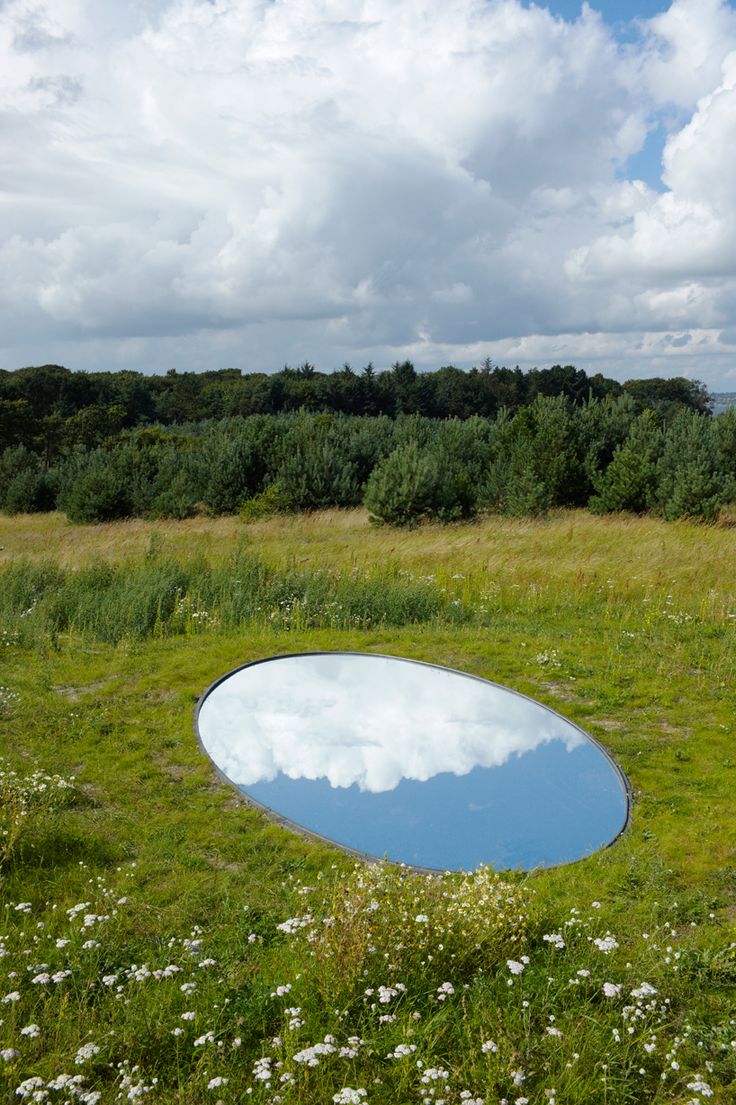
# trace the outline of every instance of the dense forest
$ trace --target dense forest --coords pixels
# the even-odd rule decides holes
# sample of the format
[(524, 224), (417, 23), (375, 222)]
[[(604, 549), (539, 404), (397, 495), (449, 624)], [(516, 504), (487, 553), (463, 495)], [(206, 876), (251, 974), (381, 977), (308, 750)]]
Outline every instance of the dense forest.
[(50, 365), (0, 373), (0, 509), (8, 513), (60, 508), (72, 521), (93, 522), (137, 515), (180, 518), (200, 512), (255, 517), (266, 513), (365, 504), (375, 518), (394, 524), (410, 524), (427, 517), (449, 522), (489, 510), (518, 515), (539, 514), (555, 506), (586, 506), (595, 511), (659, 511), (667, 518), (694, 517), (710, 520), (736, 498), (736, 410), (711, 417), (710, 397), (701, 383), (678, 378), (618, 382), (565, 365), (526, 372), (486, 365), (466, 372), (450, 366), (421, 374), (407, 361), (377, 374), (369, 364), (359, 375), (347, 366), (331, 375), (317, 372), (309, 363), (271, 375), (234, 370), (149, 376), (133, 372), (81, 373)]

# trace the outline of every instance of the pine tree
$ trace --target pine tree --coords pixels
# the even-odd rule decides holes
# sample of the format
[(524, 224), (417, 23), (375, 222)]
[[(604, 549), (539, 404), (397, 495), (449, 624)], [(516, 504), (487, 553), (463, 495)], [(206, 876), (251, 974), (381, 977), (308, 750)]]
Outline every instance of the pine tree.
[(658, 462), (663, 450), (664, 436), (659, 417), (650, 409), (643, 412), (631, 425), (625, 442), (616, 449), (613, 458), (605, 470), (596, 474), (593, 479), (596, 494), (590, 499), (589, 506), (594, 513), (604, 513), (618, 511), (644, 512), (656, 504), (658, 476)]

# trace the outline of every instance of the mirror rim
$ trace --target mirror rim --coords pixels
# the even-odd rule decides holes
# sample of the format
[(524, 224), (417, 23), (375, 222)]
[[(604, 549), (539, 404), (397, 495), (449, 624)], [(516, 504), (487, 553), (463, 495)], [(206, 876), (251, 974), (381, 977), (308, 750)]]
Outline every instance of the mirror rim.
[(221, 684), (242, 670), (279, 660), (319, 656), (345, 656), (370, 657), (413, 664), (450, 673), (486, 684), (521, 698), (554, 715), (576, 730), (600, 751), (615, 773), (622, 790), (626, 807), (623, 824), (614, 837), (595, 851), (568, 862), (530, 869), (528, 871), (551, 870), (581, 862), (613, 846), (625, 832), (631, 822), (633, 801), (633, 789), (628, 777), (606, 746), (576, 723), (553, 708), (515, 689), (478, 675), (432, 662), (392, 654), (337, 649), (333, 650), (316, 650), (277, 654), (245, 662), (226, 672), (209, 684), (197, 699), (194, 712), (193, 725), (199, 749), (213, 767), (217, 776), (231, 787), (244, 804), (265, 813), (270, 821), (308, 840), (335, 848), (362, 861), (375, 863), (388, 862), (419, 872), (433, 874), (446, 874), (445, 869), (412, 864), (360, 851), (294, 821), (253, 797), (223, 771), (207, 751), (200, 732), (199, 719), (201, 710), (207, 698)]

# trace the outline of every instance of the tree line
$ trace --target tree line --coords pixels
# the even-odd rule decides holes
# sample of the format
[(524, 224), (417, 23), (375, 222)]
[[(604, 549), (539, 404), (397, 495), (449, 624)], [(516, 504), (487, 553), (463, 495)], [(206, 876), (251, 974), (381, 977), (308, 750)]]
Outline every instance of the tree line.
[(620, 393), (580, 402), (566, 395), (541, 395), (514, 410), (502, 408), (495, 417), (433, 418), (418, 414), (364, 416), (303, 410), (168, 424), (154, 423), (121, 430), (100, 444), (70, 443), (52, 459), (23, 443), (10, 445), (0, 455), (0, 509), (7, 513), (59, 508), (74, 522), (106, 521), (131, 516), (182, 518), (201, 512), (256, 517), (267, 513), (365, 505), (376, 519), (392, 524), (413, 524), (424, 519), (454, 522), (488, 510), (511, 515), (538, 515), (553, 507), (583, 506), (595, 511), (655, 511), (670, 519), (685, 517), (713, 520), (724, 505), (736, 501), (736, 409), (714, 416), (684, 403), (665, 411), (642, 405), (624, 388)]
[(318, 372), (309, 362), (269, 375), (261, 372), (243, 373), (239, 369), (147, 375), (135, 371), (77, 373), (54, 364), (0, 372), (0, 450), (20, 444), (39, 453), (48, 466), (73, 447), (94, 448), (138, 426), (157, 424), (165, 426), (254, 415), (278, 414), (300, 410), (360, 416), (415, 414), (430, 418), (495, 418), (502, 410), (513, 414), (540, 396), (562, 396), (576, 405), (603, 398), (630, 395), (639, 411), (649, 406), (668, 419), (682, 406), (709, 414), (711, 400), (702, 384), (680, 378), (619, 382), (568, 365), (527, 371), (496, 366), (489, 361), (466, 372), (451, 365), (420, 374), (410, 362), (397, 363), (389, 370), (376, 372), (370, 364), (357, 373), (348, 365), (333, 373)]

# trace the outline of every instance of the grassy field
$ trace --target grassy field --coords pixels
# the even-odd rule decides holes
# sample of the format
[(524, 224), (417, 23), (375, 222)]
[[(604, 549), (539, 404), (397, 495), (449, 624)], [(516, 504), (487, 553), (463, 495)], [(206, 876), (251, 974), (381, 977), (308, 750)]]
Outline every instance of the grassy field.
[[(564, 512), (537, 523), (494, 518), (471, 525), (400, 532), (370, 526), (359, 510), (243, 524), (233, 519), (72, 527), (60, 515), (0, 517), (0, 721), (3, 733), (0, 976), (0, 1100), (177, 1103), (448, 1103), (596, 1105), (733, 1101), (736, 1089), (736, 778), (734, 663), (736, 656), (736, 530)], [(357, 868), (342, 854), (291, 835), (242, 804), (199, 753), (191, 724), (196, 697), (218, 674), (255, 657), (320, 648), (386, 652), (449, 665), (512, 686), (561, 711), (604, 743), (628, 774), (635, 795), (631, 826), (613, 847), (580, 863), (538, 874), (417, 879), (388, 868)], [(34, 770), (72, 780), (68, 788)]]

